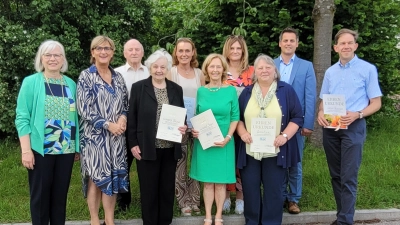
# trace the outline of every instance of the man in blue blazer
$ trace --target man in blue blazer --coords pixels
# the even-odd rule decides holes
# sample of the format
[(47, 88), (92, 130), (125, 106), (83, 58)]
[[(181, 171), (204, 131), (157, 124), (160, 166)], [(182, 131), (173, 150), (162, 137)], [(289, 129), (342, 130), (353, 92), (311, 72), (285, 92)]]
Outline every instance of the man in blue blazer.
[[(279, 70), (281, 76), (281, 80), (291, 85), (294, 89), (300, 101), (304, 115), (304, 125), (296, 134), (300, 156), (302, 159), (305, 139), (305, 136), (310, 136), (313, 130), (316, 102), (316, 78), (313, 66), (311, 62), (298, 58), (295, 54), (296, 48), (298, 47), (299, 37), (297, 30), (290, 28), (285, 28), (281, 33), (279, 37), (279, 46), (281, 49), (281, 55), (274, 60), (276, 65)], [(284, 199), (287, 204), (288, 212), (292, 214), (296, 214), (300, 213), (300, 209), (298, 205), (302, 192), (302, 162), (299, 162), (297, 166), (289, 168), (284, 183)]]

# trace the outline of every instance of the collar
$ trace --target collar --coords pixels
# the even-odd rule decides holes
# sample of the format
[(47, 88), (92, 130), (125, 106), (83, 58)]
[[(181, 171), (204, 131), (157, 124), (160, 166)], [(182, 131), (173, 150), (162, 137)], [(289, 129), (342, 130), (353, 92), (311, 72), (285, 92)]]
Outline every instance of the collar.
[(344, 65), (341, 64), (340, 59), (339, 59), (338, 63), (341, 69), (342, 68), (348, 68), (354, 66), (359, 59), (357, 55), (355, 53), (355, 55), (349, 62)]
[[(289, 65), (294, 62), (296, 55), (294, 54), (291, 58), (288, 64), (284, 64), (286, 65)], [(282, 55), (279, 56), (280, 62), (280, 63), (284, 63), (282, 56)]]
[[(89, 72), (91, 73), (95, 73), (97, 74), (98, 72), (97, 68), (95, 64), (92, 64), (89, 68)], [(113, 78), (114, 76), (115, 78), (116, 74), (114, 70), (111, 66), (108, 66), (108, 67), (110, 70)]]
[(145, 70), (145, 66), (142, 64), (140, 64), (140, 67), (136, 70), (132, 67), (130, 66), (128, 62), (126, 62), (124, 70), (127, 71), (131, 70), (136, 71), (140, 70), (144, 71)]

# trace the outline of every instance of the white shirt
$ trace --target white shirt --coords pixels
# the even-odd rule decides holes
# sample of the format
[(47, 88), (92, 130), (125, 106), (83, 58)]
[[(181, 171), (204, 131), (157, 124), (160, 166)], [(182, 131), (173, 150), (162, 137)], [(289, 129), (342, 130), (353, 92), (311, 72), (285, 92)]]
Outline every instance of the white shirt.
[(136, 70), (133, 69), (127, 62), (126, 64), (115, 69), (115, 71), (119, 72), (123, 77), (125, 81), (128, 92), (128, 98), (130, 98), (131, 87), (133, 83), (134, 83), (141, 80), (146, 79), (150, 76), (148, 69), (148, 68), (141, 64), (141, 66)]

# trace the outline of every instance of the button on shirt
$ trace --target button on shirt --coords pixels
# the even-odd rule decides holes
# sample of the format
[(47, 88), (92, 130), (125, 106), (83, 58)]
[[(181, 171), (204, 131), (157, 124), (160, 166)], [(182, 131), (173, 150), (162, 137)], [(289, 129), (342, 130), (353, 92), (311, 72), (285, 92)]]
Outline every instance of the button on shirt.
[(141, 66), (136, 70), (134, 70), (127, 62), (126, 64), (115, 69), (115, 71), (119, 72), (123, 77), (125, 81), (128, 91), (128, 98), (130, 98), (131, 87), (133, 83), (134, 83), (141, 80), (146, 79), (150, 76), (148, 69), (148, 68), (141, 64)]
[(280, 65), (279, 70), (281, 78), (280, 80), (285, 82), (288, 83), (289, 83), (292, 69), (293, 68), (293, 64), (295, 57), (295, 55), (293, 55), (288, 64), (285, 64), (282, 58), (282, 56), (280, 56)]
[(346, 102), (346, 109), (353, 112), (360, 111), (367, 107), (370, 99), (382, 96), (378, 81), (378, 74), (375, 66), (359, 58), (355, 55), (353, 59), (343, 66), (340, 61), (328, 68), (325, 74), (320, 94), (320, 98), (322, 99), (324, 94), (340, 94), (345, 96)]

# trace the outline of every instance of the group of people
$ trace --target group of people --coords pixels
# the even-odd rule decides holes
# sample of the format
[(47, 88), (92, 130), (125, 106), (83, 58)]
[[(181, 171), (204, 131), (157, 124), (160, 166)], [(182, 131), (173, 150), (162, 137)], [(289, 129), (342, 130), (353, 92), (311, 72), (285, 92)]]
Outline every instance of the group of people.
[[(106, 36), (97, 36), (92, 41), (90, 67), (81, 72), (77, 84), (65, 75), (68, 65), (63, 45), (50, 39), (41, 44), (35, 58), (36, 73), (24, 78), (17, 101), (16, 122), (22, 153), (22, 165), (28, 169), (32, 225), (65, 224), (67, 196), (74, 160), (80, 160), (83, 192), (88, 204), (91, 225), (100, 225), (99, 210), (101, 202), (104, 209), (104, 224), (113, 225), (115, 207), (125, 211), (131, 203), (129, 172), (134, 158), (136, 162), (140, 190), (143, 225), (167, 225), (172, 223), (175, 196), (182, 216), (200, 215), (200, 182), (203, 183), (203, 196), (205, 211), (204, 225), (223, 225), (222, 212), (231, 210), (230, 192), (236, 192), (235, 210), (237, 214), (244, 214), (246, 225), (281, 225), (284, 207), (292, 214), (300, 213), (299, 201), (302, 193), (302, 160), (305, 138), (313, 132), (316, 106), (316, 79), (312, 63), (296, 56), (295, 52), (299, 42), (299, 34), (294, 28), (285, 28), (279, 36), (280, 57), (274, 59), (264, 54), (258, 55), (251, 67), (248, 61), (248, 49), (243, 36), (228, 35), (223, 48), (223, 54), (209, 54), (199, 70), (195, 43), (189, 38), (178, 38), (172, 56), (162, 48), (151, 54), (143, 64), (144, 48), (138, 40), (132, 38), (123, 46), (126, 64), (114, 70), (110, 65), (114, 56), (115, 48), (113, 40)], [(323, 141), (337, 207), (337, 220), (331, 224), (353, 224), (357, 186), (357, 177), (366, 130), (365, 118), (380, 109), (381, 104), (377, 70), (374, 66), (356, 56), (358, 32), (343, 28), (336, 34), (334, 49), (339, 55), (339, 62), (327, 69), (319, 98), (326, 94), (343, 94), (346, 99), (347, 115), (341, 117), (341, 123), (347, 125), (348, 130), (323, 129)], [(194, 101), (195, 115), (211, 110), (225, 139), (204, 150), (198, 139), (200, 132), (191, 126), (190, 120), (178, 128), (183, 140), (179, 143), (155, 138), (163, 104), (188, 108)], [(274, 153), (254, 152), (250, 150), (252, 142), (251, 121), (259, 118), (273, 118), (275, 125)], [(324, 127), (329, 125), (324, 117), (322, 101), (316, 119)], [(215, 201), (216, 209), (213, 224), (212, 207)], [(187, 168), (190, 160), (190, 173)]]

